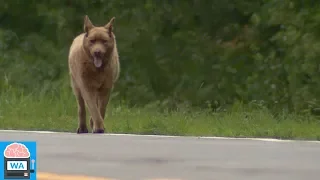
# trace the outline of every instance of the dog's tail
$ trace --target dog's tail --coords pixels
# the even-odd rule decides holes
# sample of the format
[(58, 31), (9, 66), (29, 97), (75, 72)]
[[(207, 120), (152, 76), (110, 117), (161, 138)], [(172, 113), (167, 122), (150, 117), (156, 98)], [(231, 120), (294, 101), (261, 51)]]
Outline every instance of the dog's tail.
[(113, 51), (113, 58), (111, 63), (113, 64), (111, 64), (113, 71), (113, 83), (114, 83), (119, 79), (120, 73), (120, 63), (119, 56), (117, 48), (117, 47), (116, 43)]
[(119, 79), (120, 71), (120, 63), (118, 58), (114, 63), (116, 64), (114, 64), (113, 79), (113, 83), (114, 83)]

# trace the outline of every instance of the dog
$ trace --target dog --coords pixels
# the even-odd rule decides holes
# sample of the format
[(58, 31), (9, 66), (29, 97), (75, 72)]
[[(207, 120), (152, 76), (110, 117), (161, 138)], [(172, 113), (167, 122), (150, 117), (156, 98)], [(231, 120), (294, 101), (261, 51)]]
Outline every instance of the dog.
[(104, 26), (94, 26), (87, 15), (85, 15), (83, 28), (84, 32), (75, 37), (69, 49), (68, 62), (70, 79), (72, 89), (77, 101), (78, 109), (78, 122), (77, 133), (88, 133), (88, 130), (86, 120), (86, 113), (85, 104), (87, 105), (90, 116), (90, 126), (92, 130), (92, 133), (105, 133), (104, 120), (106, 111), (114, 85), (118, 80), (120, 72), (120, 66), (119, 57), (116, 40), (116, 37), (113, 31), (113, 25), (116, 17), (112, 17), (110, 21)]

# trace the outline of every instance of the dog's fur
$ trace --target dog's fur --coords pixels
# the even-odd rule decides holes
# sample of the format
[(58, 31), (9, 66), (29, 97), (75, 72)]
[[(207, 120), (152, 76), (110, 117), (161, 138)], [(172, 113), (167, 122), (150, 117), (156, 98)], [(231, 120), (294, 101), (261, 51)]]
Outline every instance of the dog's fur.
[(115, 19), (114, 17), (104, 26), (94, 26), (91, 22), (87, 15), (84, 17), (84, 33), (80, 34), (74, 39), (69, 51), (68, 63), (72, 89), (77, 100), (78, 106), (78, 124), (77, 133), (88, 133), (88, 130), (86, 120), (86, 114), (85, 103), (87, 106), (91, 116), (90, 120), (90, 124), (93, 133), (105, 133), (104, 120), (106, 110), (114, 84), (118, 79), (120, 71), (120, 64), (116, 41), (116, 38), (113, 32), (113, 23)]

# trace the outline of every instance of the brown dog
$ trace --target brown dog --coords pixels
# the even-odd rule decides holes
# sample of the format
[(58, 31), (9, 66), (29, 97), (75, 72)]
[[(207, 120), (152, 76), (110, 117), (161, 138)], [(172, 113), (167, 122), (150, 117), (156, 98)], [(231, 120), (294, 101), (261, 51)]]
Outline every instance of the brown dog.
[(113, 27), (114, 17), (104, 26), (97, 27), (93, 25), (87, 15), (84, 17), (84, 32), (75, 38), (70, 48), (68, 60), (72, 88), (78, 104), (78, 124), (77, 133), (88, 133), (88, 130), (86, 122), (86, 117), (85, 102), (91, 115), (90, 124), (93, 133), (105, 133), (104, 120), (106, 110), (114, 84), (118, 79), (120, 71), (120, 65), (115, 36), (113, 32)]

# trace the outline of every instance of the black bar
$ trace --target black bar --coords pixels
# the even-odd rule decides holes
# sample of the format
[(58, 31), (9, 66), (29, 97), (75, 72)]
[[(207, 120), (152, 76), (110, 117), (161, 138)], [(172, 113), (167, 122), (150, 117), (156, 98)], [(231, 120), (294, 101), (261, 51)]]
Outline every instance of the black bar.
[(10, 177), (24, 177), (24, 173), (22, 172), (7, 172), (7, 176)]
[(31, 168), (30, 173), (34, 173), (35, 171), (36, 170), (32, 169)]

